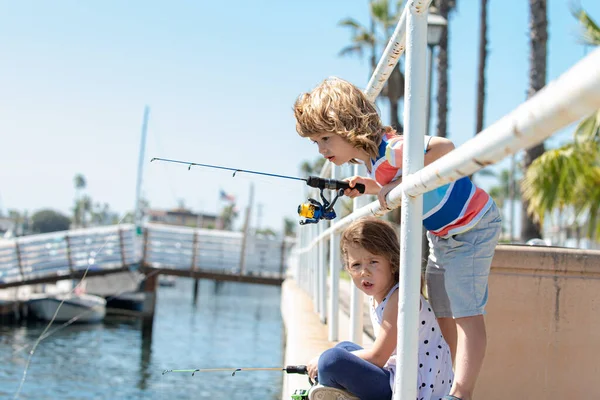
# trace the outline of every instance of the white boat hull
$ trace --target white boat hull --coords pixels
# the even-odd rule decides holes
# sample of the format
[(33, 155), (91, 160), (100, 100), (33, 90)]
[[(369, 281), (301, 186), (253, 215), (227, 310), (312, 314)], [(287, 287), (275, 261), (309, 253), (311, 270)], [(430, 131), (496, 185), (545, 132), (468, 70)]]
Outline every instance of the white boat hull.
[(100, 321), (104, 318), (106, 311), (106, 300), (99, 296), (84, 294), (79, 295), (71, 294), (66, 295), (37, 295), (29, 300), (28, 304), (31, 310), (38, 318), (48, 321), (52, 319), (58, 308), (58, 312), (54, 321), (59, 322), (65, 322), (75, 318), (77, 322), (96, 322)]

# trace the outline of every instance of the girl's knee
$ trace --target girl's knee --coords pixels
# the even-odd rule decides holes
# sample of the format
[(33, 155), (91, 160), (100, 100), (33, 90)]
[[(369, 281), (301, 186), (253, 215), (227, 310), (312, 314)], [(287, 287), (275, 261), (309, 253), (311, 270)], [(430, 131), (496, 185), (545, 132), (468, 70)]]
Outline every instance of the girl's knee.
[(338, 371), (344, 369), (344, 367), (347, 363), (348, 355), (351, 355), (348, 351), (341, 348), (336, 347), (327, 350), (320, 355), (318, 363), (318, 370), (320, 375), (324, 373), (327, 374), (334, 374)]

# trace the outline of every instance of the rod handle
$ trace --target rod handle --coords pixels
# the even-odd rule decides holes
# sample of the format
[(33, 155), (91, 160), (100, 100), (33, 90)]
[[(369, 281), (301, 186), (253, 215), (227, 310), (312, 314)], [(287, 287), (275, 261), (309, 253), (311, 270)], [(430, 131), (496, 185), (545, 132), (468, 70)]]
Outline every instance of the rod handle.
[[(343, 189), (350, 189), (349, 183), (345, 181), (330, 179), (323, 178), (315, 176), (309, 176), (306, 181), (308, 185), (315, 188), (324, 189), (336, 190)], [(357, 183), (354, 188), (358, 190), (361, 194), (365, 192), (365, 184)]]
[(306, 365), (290, 365), (285, 367), (285, 371), (288, 373), (296, 374), (300, 374), (304, 375), (308, 374), (307, 368)]

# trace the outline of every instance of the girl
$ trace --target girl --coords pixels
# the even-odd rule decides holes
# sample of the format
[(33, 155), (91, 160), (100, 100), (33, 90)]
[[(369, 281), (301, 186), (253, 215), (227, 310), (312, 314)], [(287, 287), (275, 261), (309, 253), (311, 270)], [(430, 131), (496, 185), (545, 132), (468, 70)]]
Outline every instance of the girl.
[[(354, 222), (343, 232), (340, 243), (342, 262), (357, 287), (370, 297), (370, 314), (376, 337), (373, 347), (366, 350), (351, 342), (342, 342), (313, 359), (308, 365), (309, 377), (318, 379), (319, 384), (309, 391), (309, 400), (388, 400), (392, 398), (396, 368), (397, 316), (398, 310), (399, 242), (396, 232), (389, 223), (375, 217), (365, 217)], [(430, 306), (426, 299), (421, 295), (419, 334), (418, 399), (428, 400), (433, 399), (438, 400), (449, 393), (453, 377), (450, 350), (442, 335)]]

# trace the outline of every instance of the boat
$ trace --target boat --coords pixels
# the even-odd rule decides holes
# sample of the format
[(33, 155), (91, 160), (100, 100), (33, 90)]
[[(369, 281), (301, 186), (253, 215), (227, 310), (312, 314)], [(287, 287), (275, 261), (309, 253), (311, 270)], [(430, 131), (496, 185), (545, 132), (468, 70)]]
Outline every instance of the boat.
[(142, 312), (145, 299), (145, 293), (137, 291), (138, 292), (132, 292), (122, 293), (118, 295), (108, 297), (106, 301), (109, 314), (119, 314), (119, 310), (127, 310), (131, 311)]
[(97, 322), (102, 321), (106, 313), (106, 300), (102, 297), (89, 294), (82, 294), (69, 293), (65, 294), (33, 294), (27, 302), (30, 309), (37, 318), (47, 321), (51, 321), (56, 312), (55, 322), (65, 322), (76, 318), (76, 322)]
[(176, 283), (176, 279), (175, 276), (165, 275), (160, 275), (159, 278), (159, 286), (164, 287), (174, 287)]

